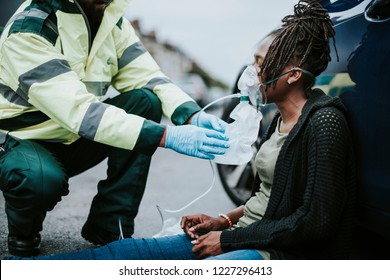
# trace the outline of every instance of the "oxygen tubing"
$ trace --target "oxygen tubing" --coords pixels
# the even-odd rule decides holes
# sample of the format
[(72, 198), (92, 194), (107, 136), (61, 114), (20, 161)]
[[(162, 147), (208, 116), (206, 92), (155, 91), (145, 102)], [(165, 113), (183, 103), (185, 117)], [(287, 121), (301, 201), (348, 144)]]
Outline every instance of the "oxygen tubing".
[[(212, 190), (215, 184), (216, 176), (215, 168), (211, 160), (209, 160), (212, 172), (212, 181), (208, 189), (203, 193), (182, 207), (178, 209), (172, 210), (174, 209), (166, 209), (160, 206), (161, 205), (156, 205), (156, 207), (160, 215), (162, 222), (162, 226), (164, 226), (164, 220), (165, 220), (162, 212), (171, 213), (176, 213), (180, 212), (184, 210), (205, 196)], [(209, 108), (211, 106), (223, 100), (237, 98), (239, 98), (243, 95), (239, 93), (234, 93), (236, 94), (231, 94), (217, 99), (211, 102), (202, 108), (200, 112), (202, 112)]]

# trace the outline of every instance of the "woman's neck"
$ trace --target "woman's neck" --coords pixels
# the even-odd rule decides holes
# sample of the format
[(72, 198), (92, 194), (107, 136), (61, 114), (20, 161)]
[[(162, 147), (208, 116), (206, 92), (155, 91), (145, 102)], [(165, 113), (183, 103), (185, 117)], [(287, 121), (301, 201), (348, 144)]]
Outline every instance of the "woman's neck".
[(290, 98), (286, 99), (282, 102), (276, 104), (279, 110), (281, 115), (280, 132), (283, 133), (289, 133), (294, 126), (297, 122), (301, 114), (303, 106), (304, 106), (307, 100), (306, 98), (300, 95), (294, 98)]

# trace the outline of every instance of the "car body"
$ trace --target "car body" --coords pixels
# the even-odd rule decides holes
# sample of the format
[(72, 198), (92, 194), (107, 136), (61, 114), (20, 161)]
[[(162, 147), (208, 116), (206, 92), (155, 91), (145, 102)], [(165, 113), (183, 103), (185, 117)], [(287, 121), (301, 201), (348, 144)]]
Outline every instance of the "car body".
[[(389, 249), (390, 236), (390, 147), (388, 147), (390, 140), (390, 90), (387, 82), (390, 74), (390, 38), (388, 34), (390, 30), (390, 20), (378, 20), (381, 16), (373, 18), (366, 17), (371, 5), (382, 5), (381, 12), (386, 8), (390, 12), (390, 1), (354, 1), (359, 3), (353, 8), (357, 12), (364, 11), (356, 16), (351, 10), (342, 17), (343, 12), (333, 13), (338, 40), (345, 43), (339, 43), (343, 59), (340, 66), (332, 62), (323, 75), (334, 76), (330, 81), (329, 95), (339, 95), (349, 111), (349, 122), (354, 140), (358, 166), (357, 172), (358, 176), (358, 194), (357, 225), (367, 234), (360, 239), (365, 239), (371, 234), (373, 239), (381, 240), (381, 247), (387, 246)], [(333, 80), (339, 75), (345, 75), (338, 83)], [(350, 77), (351, 84), (347, 81)]]

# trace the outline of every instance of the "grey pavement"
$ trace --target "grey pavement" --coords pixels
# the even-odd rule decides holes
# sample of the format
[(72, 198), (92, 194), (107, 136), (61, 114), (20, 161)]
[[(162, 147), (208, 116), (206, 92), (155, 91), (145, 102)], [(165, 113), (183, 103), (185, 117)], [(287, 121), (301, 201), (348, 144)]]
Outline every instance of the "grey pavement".
[[(153, 158), (146, 189), (139, 213), (135, 221), (136, 226), (134, 237), (151, 237), (162, 230), (162, 221), (155, 205), (171, 210), (179, 209), (207, 191), (212, 183), (213, 175), (212, 169), (209, 161), (185, 156), (159, 147)], [(44, 228), (42, 235), (41, 254), (48, 254), (74, 251), (94, 247), (80, 236), (80, 230), (88, 214), (91, 201), (96, 192), (96, 186), (98, 181), (105, 178), (106, 161), (88, 171), (70, 179), (70, 194), (62, 199), (53, 210), (48, 213), (44, 223)], [(189, 207), (178, 213), (164, 215), (166, 221), (186, 214), (203, 213), (215, 215), (229, 211), (235, 207), (223, 190), (219, 178), (216, 173), (215, 183), (210, 191), (203, 197)], [(6, 216), (4, 210), (4, 198), (0, 194), (0, 255), (7, 255), (7, 233), (8, 235)]]

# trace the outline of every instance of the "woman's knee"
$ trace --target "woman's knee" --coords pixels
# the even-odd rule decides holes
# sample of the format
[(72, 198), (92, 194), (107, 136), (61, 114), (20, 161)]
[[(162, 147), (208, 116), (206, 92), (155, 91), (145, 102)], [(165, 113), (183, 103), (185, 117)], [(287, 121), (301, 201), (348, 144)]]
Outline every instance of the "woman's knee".
[(111, 243), (107, 245), (109, 254), (107, 258), (112, 259), (125, 259), (162, 260), (184, 260), (195, 259), (196, 257), (192, 252), (192, 246), (191, 239), (184, 234), (178, 234), (180, 235), (167, 236), (156, 238), (133, 238), (125, 239)]

